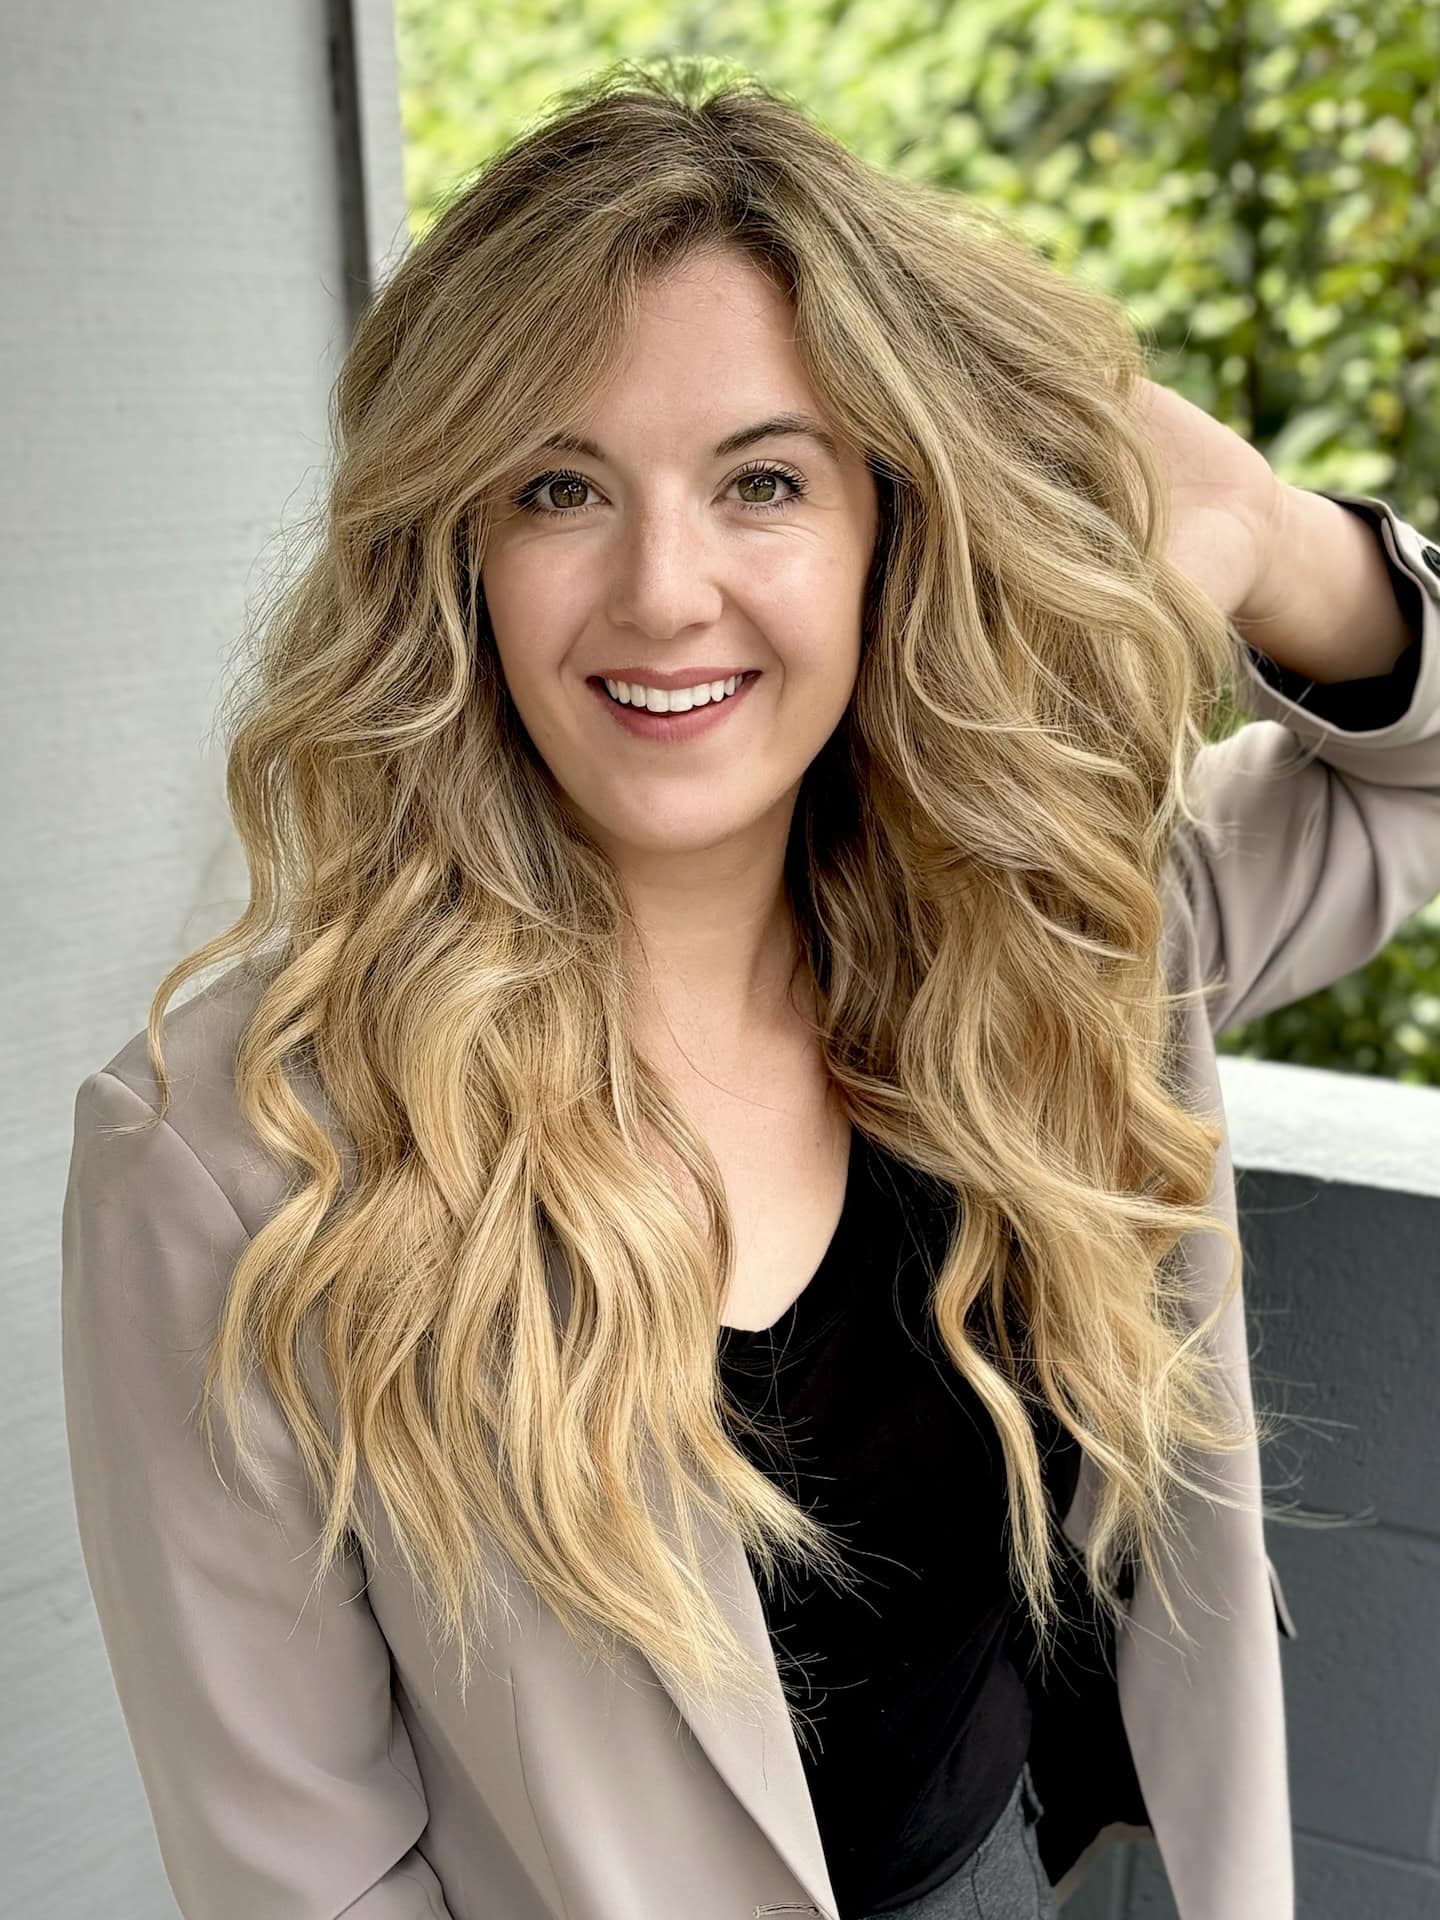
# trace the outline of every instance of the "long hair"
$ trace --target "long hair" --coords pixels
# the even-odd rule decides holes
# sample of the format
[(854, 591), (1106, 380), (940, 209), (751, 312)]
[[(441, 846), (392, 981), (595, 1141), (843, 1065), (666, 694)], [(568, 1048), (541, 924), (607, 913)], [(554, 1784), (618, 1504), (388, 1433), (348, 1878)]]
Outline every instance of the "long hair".
[[(1226, 1301), (1193, 1325), (1172, 1254), (1189, 1231), (1225, 1234), (1239, 1287), (1241, 1243), (1208, 1201), (1221, 1127), (1185, 1106), (1162, 951), (1167, 849), (1191, 809), (1187, 775), (1238, 663), (1239, 636), (1165, 557), (1166, 493), (1135, 412), (1144, 351), (1115, 300), (1064, 275), (993, 211), (863, 163), (785, 94), (690, 63), (622, 63), (574, 90), (458, 192), (363, 313), (333, 393), (334, 468), (312, 553), (267, 614), (228, 740), (227, 797), (251, 877), (244, 913), (165, 975), (146, 1027), (164, 1113), (163, 1014), (179, 985), (220, 960), (264, 961), (265, 985), (234, 1056), (239, 1109), (293, 1185), (232, 1270), (205, 1376), (204, 1423), (213, 1456), (217, 1398), (251, 1478), (266, 1487), (245, 1400), (257, 1364), (287, 1421), (324, 1516), (317, 1581), (352, 1536), (376, 1552), (364, 1475), (467, 1680), (471, 1636), (497, 1594), (488, 1553), (496, 1545), (582, 1648), (606, 1658), (618, 1639), (684, 1686), (759, 1700), (764, 1683), (705, 1586), (694, 1518), (733, 1526), (768, 1584), (788, 1555), (843, 1583), (855, 1577), (829, 1532), (746, 1459), (716, 1361), (716, 1332), (736, 1249), (720, 1171), (703, 1138), (629, 1037), (619, 935), (628, 911), (614, 866), (569, 818), (508, 699), (479, 579), (502, 486), (617, 368), (647, 286), (698, 248), (734, 249), (772, 276), (793, 310), (795, 344), (817, 396), (874, 473), (881, 507), (852, 703), (802, 781), (784, 865), (819, 1047), (849, 1121), (959, 1203), (928, 1305), (948, 1356), (993, 1419), (1007, 1464), (1009, 1575), (1044, 1646), (1057, 1624), (1055, 1539), (1031, 1415), (1046, 1403), (1100, 1473), (1083, 1565), (1090, 1591), (1119, 1619), (1122, 1576), (1144, 1564), (1179, 1629), (1161, 1565), (1179, 1487), (1239, 1505), (1195, 1473), (1257, 1437), (1253, 1417), (1231, 1401), (1209, 1339)], [(355, 1180), (296, 1089), (314, 1075), (355, 1150)], [(300, 1361), (309, 1328), (333, 1385), (333, 1419), (312, 1396)], [(704, 1198), (703, 1224), (657, 1167), (657, 1146), (679, 1162)]]

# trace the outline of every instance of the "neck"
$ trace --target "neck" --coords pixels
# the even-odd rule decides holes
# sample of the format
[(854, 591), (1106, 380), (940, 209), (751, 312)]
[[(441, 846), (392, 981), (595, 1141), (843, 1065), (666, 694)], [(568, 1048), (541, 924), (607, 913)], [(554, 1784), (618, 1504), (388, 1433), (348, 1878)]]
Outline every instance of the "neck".
[(782, 883), (772, 879), (762, 886), (748, 873), (724, 893), (707, 886), (702, 878), (656, 894), (641, 889), (629, 895), (633, 920), (624, 942), (634, 1013), (642, 1030), (665, 1026), (706, 1050), (736, 1048), (769, 1032), (785, 1013), (797, 951), (796, 932)]

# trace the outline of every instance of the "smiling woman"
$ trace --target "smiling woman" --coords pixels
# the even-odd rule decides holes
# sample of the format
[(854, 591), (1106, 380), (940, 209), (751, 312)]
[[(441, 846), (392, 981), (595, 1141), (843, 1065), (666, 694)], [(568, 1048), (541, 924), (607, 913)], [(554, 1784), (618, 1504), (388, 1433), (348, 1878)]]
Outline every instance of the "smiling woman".
[[(1204, 997), (1220, 978), (1222, 1019), (1357, 964), (1429, 890), (1440, 702), (1432, 622), (1412, 712), (1340, 742), (1256, 676), (1221, 611), (1166, 556), (1169, 503), (1136, 410), (1144, 356), (1121, 307), (1059, 273), (978, 206), (875, 171), (759, 84), (619, 70), (580, 91), (470, 181), (363, 314), (335, 393), (336, 462), (317, 549), (268, 619), (229, 748), (228, 795), (252, 880), (246, 913), (159, 983), (146, 1029), (81, 1087), (64, 1230), (64, 1375), (82, 1545), (173, 1886), (191, 1920), (738, 1920), (769, 1913), (1042, 1920), (1056, 1880), (1106, 1834), (1155, 1824), (1187, 1920), (1289, 1920), (1284, 1742), (1230, 1176)], [(1032, 1774), (1046, 1695), (1019, 1652), (1058, 1643), (1072, 1574), (1097, 1618), (1085, 1721), (1056, 1773)], [(1317, 733), (1320, 753), (1293, 766), (1285, 725), (1203, 748), (1221, 690), (1240, 675), (1275, 717)], [(1246, 861), (1218, 859), (1201, 830), (1238, 813)], [(223, 959), (239, 962), (169, 1012), (179, 986)]]
[[(933, 1302), (938, 1351), (999, 1449), (988, 1466), (955, 1454), (956, 1481), (1011, 1486), (1010, 1568), (1042, 1644), (1055, 1625), (1054, 1546), (1033, 1416), (1043, 1407), (1108, 1465), (1087, 1555), (1094, 1590), (1118, 1612), (1131, 1558), (1153, 1569), (1185, 1449), (1249, 1446), (1167, 1312), (1158, 1260), (1204, 1212), (1217, 1133), (1161, 1087), (1160, 829), (1184, 814), (1177, 774), (1233, 655), (1223, 619), (1163, 558), (1164, 500), (1131, 408), (1143, 360), (1121, 309), (1059, 275), (976, 206), (874, 172), (756, 84), (720, 85), (707, 100), (618, 74), (494, 160), (409, 255), (361, 322), (337, 386), (338, 457), (323, 551), (277, 614), (231, 752), (231, 791), (255, 896), (238, 926), (171, 971), (151, 1009), (158, 1110), (166, 1110), (159, 1012), (185, 976), (226, 953), (250, 956), (266, 985), (236, 1047), (236, 1088), (256, 1139), (313, 1171), (236, 1262), (205, 1384), (260, 1485), (240, 1386), (255, 1352), (325, 1503), (321, 1575), (353, 1531), (373, 1559), (391, 1538), (431, 1591), (465, 1697), (496, 1545), (581, 1649), (633, 1645), (676, 1684), (763, 1703), (773, 1683), (699, 1577), (696, 1536), (666, 1537), (665, 1513), (733, 1524), (767, 1584), (786, 1555), (848, 1589), (858, 1580), (833, 1535), (736, 1445), (752, 1422), (716, 1367), (718, 1325), (768, 1325), (816, 1269), (843, 1212), (855, 1135), (963, 1202)], [(967, 1796), (904, 1857), (882, 1832), (865, 1899), (893, 1901), (982, 1839), (1013, 1789), (1027, 1722), (1012, 1672), (980, 1655), (955, 1684), (995, 1725)], [(305, 1061), (359, 1169), (352, 1192), (283, 1088)], [(320, 1423), (286, 1354), (305, 1305), (325, 1351), (335, 1422)], [(700, 679), (710, 701), (662, 714), (662, 693)], [(987, 1527), (985, 1592), (1006, 1576), (1000, 1533)], [(555, 1258), (571, 1305), (556, 1326)]]

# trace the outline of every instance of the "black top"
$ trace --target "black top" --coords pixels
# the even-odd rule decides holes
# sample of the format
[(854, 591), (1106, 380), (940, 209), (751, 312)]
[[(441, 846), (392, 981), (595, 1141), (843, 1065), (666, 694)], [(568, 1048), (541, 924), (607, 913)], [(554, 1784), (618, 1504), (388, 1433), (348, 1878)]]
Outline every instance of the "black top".
[[(989, 1414), (949, 1361), (924, 1309), (954, 1215), (955, 1198), (854, 1131), (844, 1207), (832, 1241), (808, 1286), (769, 1329), (719, 1329), (721, 1375), (734, 1400), (784, 1435), (774, 1442), (737, 1431), (737, 1443), (782, 1489), (831, 1527), (862, 1584), (847, 1594), (786, 1562), (776, 1595), (757, 1584), (779, 1664), (808, 1733), (800, 1746), (842, 1920), (857, 1920), (917, 1898), (947, 1879), (1002, 1813), (1030, 1746), (1031, 1717), (1006, 1558), (1007, 1499), (1002, 1451)], [(1079, 1448), (1046, 1413), (1033, 1416), (1053, 1510), (1063, 1517), (1075, 1489)]]

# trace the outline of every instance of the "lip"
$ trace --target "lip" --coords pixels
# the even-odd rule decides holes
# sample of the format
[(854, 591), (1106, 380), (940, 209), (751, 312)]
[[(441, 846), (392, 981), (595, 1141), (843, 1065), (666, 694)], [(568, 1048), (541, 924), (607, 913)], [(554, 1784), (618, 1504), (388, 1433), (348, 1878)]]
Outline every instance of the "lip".
[(697, 664), (683, 668), (662, 670), (636, 665), (604, 668), (587, 677), (598, 680), (609, 679), (630, 684), (639, 684), (665, 690), (674, 690), (755, 672), (737, 665), (719, 666)]
[[(659, 742), (681, 742), (725, 723), (729, 711), (743, 706), (760, 674), (753, 669), (741, 681), (732, 695), (686, 712), (658, 714), (613, 701), (600, 680), (593, 679), (588, 682), (594, 694), (617, 723), (633, 736)], [(612, 677), (624, 679), (624, 673)]]

